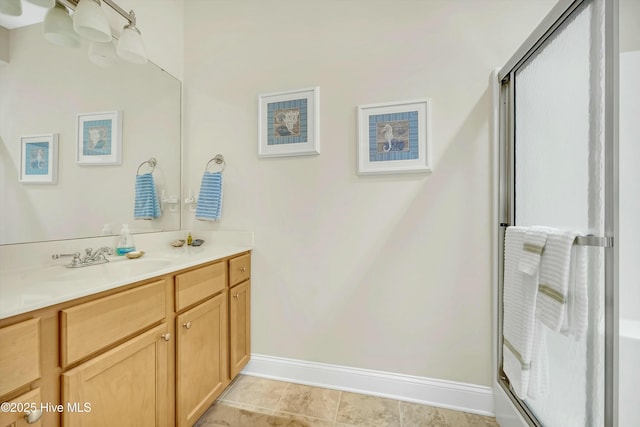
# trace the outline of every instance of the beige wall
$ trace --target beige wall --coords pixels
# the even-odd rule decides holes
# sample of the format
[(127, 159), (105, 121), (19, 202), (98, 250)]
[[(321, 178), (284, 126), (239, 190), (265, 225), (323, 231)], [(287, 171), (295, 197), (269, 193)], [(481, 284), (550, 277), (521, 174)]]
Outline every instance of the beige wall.
[(619, 23), (620, 27), (619, 38), (619, 43), (620, 51), (624, 52), (640, 50), (640, 21), (638, 18), (640, 15), (640, 1), (636, 0), (619, 0)]
[(9, 60), (9, 32), (5, 27), (0, 27), (0, 66), (5, 65)]
[[(197, 190), (206, 162), (218, 152), (226, 156), (223, 220), (219, 224), (197, 223), (189, 213), (184, 224), (195, 232), (210, 228), (255, 230), (255, 246), (253, 270), (253, 349), (255, 353), (485, 385), (491, 385), (491, 252), (491, 150), (489, 122), (491, 114), (490, 72), (508, 59), (555, 2), (521, 0), (434, 0), (212, 1), (189, 0), (184, 9), (185, 166), (183, 191)], [(361, 177), (356, 175), (356, 105), (427, 97), (433, 100), (433, 170), (431, 174)], [(321, 155), (313, 157), (257, 159), (257, 95), (263, 93), (316, 86), (321, 86)]]

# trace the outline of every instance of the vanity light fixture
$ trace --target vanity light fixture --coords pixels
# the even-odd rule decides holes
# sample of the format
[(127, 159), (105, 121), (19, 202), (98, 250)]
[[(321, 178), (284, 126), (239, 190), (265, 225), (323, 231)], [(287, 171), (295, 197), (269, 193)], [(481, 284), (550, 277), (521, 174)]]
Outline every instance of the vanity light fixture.
[[(114, 0), (56, 0), (57, 2), (75, 10), (74, 17), (74, 29), (82, 36), (94, 42), (105, 43), (111, 40), (111, 30), (101, 7), (100, 2), (104, 3), (128, 21), (121, 34), (115, 50), (118, 56), (126, 61), (138, 64), (146, 63), (147, 59), (140, 31), (136, 26), (136, 17), (133, 10), (127, 12), (116, 4)], [(112, 46), (95, 44), (90, 50), (89, 54), (92, 61), (103, 66), (111, 65), (115, 60), (107, 50), (111, 51)], [(91, 38), (92, 31), (88, 31), (87, 35), (79, 30), (80, 26), (90, 27), (101, 33), (109, 33)], [(107, 28), (91, 27), (90, 22), (101, 23), (103, 18)], [(89, 17), (85, 22), (83, 15)]]
[[(126, 61), (138, 64), (143, 64), (147, 62), (144, 44), (140, 32), (135, 25), (135, 22), (123, 26), (124, 27), (117, 45), (117, 54)], [(132, 10), (130, 13), (135, 20), (135, 15)]]
[[(147, 62), (147, 58), (140, 30), (136, 26), (136, 17), (133, 10), (127, 12), (116, 4), (114, 0), (25, 0), (36, 5), (48, 8), (43, 25), (44, 35), (47, 40), (55, 44), (66, 47), (77, 47), (81, 44), (79, 36), (91, 42), (89, 49), (89, 57), (91, 61), (101, 66), (113, 65), (116, 61), (116, 54), (124, 60), (136, 64), (143, 64)], [(102, 2), (108, 6), (128, 21), (123, 29), (115, 49), (112, 43), (112, 35), (110, 25), (102, 7)], [(23, 13), (21, 0), (0, 0), (0, 14), (19, 16)], [(68, 10), (74, 10), (72, 17), (69, 16)]]
[(111, 41), (112, 36), (109, 23), (101, 7), (100, 0), (79, 0), (73, 15), (73, 28), (79, 35), (88, 40), (103, 43)]
[(55, 6), (56, 2), (55, 0), (26, 0), (29, 2), (35, 5), (47, 8), (52, 8)]
[(20, 16), (22, 13), (22, 5), (20, 0), (0, 0), (0, 13), (5, 14), (11, 16)]
[(46, 13), (43, 25), (43, 31), (45, 39), (54, 44), (64, 47), (71, 47), (76, 48), (80, 46), (80, 39), (73, 29), (72, 20), (65, 6), (57, 4)]
[(95, 64), (102, 67), (106, 67), (113, 66), (117, 62), (116, 51), (112, 41), (104, 43), (95, 42), (91, 42), (89, 46), (89, 52), (88, 50), (89, 59)]

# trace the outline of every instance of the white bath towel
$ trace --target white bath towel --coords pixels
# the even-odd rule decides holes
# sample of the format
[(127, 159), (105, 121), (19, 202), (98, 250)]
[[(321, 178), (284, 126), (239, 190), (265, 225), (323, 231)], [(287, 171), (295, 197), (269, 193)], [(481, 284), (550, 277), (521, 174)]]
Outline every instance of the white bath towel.
[(549, 381), (549, 375), (548, 356), (546, 340), (546, 335), (548, 332), (539, 320), (535, 321), (534, 337), (531, 362), (530, 366), (529, 385), (527, 391), (527, 399), (536, 399), (544, 397), (548, 393)]
[(525, 399), (529, 385), (530, 368), (534, 344), (535, 317), (537, 290), (537, 275), (528, 275), (521, 272), (518, 267), (523, 251), (524, 238), (527, 228), (511, 226), (506, 229), (505, 240), (504, 286), (503, 295), (503, 370), (509, 379), (516, 394), (521, 398)]
[(525, 233), (523, 247), (523, 251), (518, 266), (519, 270), (529, 275), (534, 275), (538, 270), (541, 258), (547, 238), (547, 234), (545, 230), (539, 229), (528, 229)]
[(577, 234), (576, 232), (549, 228), (544, 227), (547, 233), (547, 239), (544, 251), (541, 258), (538, 281), (538, 294), (536, 308), (536, 316), (541, 322), (552, 330), (557, 332), (561, 330), (567, 315), (567, 310), (573, 243)]
[(587, 279), (587, 248), (580, 245), (573, 245), (571, 267), (570, 271), (566, 311), (561, 329), (562, 334), (568, 336), (573, 336), (577, 342), (585, 335), (588, 325), (588, 302)]

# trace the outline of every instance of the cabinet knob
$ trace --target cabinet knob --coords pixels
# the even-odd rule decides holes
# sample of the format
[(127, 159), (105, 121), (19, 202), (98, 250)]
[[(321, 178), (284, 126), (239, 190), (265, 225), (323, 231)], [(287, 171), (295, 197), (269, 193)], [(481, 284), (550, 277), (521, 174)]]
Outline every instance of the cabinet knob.
[(170, 333), (166, 333), (162, 335), (161, 334), (161, 338), (166, 341), (170, 341), (171, 337), (171, 334)]
[(240, 294), (236, 293), (232, 296), (236, 299), (238, 299), (239, 295)]
[(32, 410), (34, 411), (29, 411), (25, 412), (24, 418), (28, 424), (33, 424), (37, 422), (42, 416), (44, 411), (40, 410)]
[(189, 321), (188, 321), (184, 323), (183, 322), (183, 327), (187, 329), (190, 329), (192, 325), (193, 324)]
[(241, 268), (240, 266), (240, 271), (244, 273), (245, 271), (246, 273), (246, 267), (242, 266)]

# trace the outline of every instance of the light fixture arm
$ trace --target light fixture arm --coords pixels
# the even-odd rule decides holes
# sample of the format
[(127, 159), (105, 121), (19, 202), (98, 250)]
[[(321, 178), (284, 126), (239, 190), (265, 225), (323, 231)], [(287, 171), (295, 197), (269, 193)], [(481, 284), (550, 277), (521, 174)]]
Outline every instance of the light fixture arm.
[[(118, 5), (112, 0), (101, 0), (124, 18), (132, 25), (135, 26), (136, 22), (135, 14), (133, 10), (127, 12)], [(79, 0), (56, 0), (57, 2), (70, 9), (75, 10)]]

